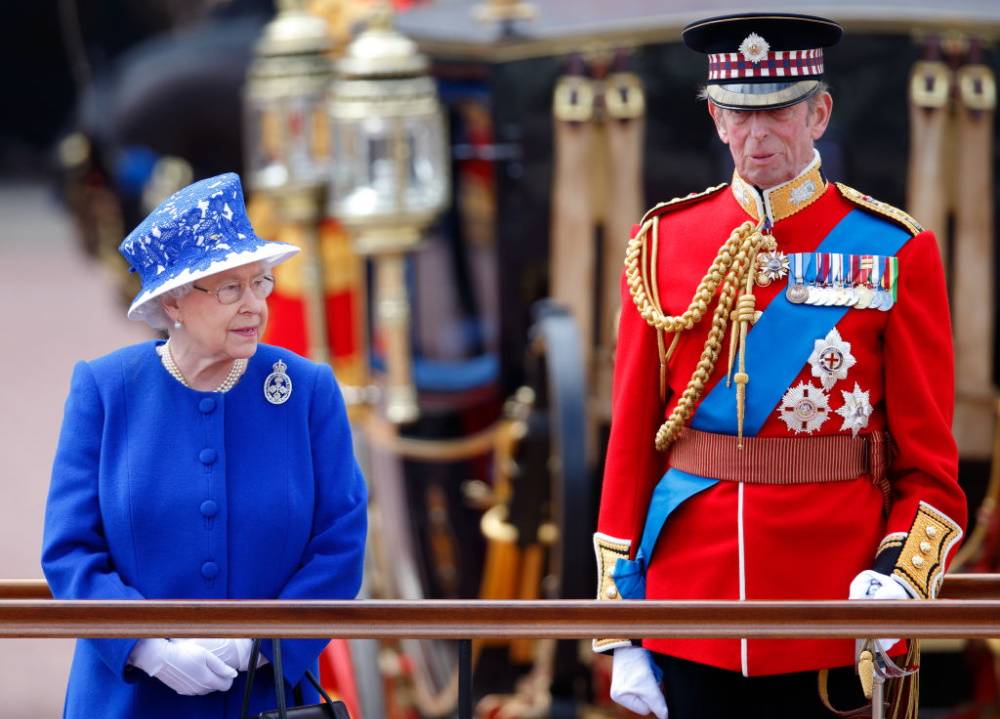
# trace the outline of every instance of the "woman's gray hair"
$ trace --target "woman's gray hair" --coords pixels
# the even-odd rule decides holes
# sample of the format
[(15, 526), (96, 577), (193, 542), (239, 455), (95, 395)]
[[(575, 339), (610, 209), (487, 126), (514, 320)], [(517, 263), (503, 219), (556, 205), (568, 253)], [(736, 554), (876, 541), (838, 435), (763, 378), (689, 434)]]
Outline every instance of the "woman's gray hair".
[(166, 331), (168, 335), (173, 327), (173, 322), (171, 321), (163, 308), (162, 301), (165, 297), (169, 296), (176, 299), (180, 299), (191, 293), (193, 289), (193, 283), (187, 283), (167, 291), (158, 299), (155, 307), (146, 319), (147, 323), (154, 329)]

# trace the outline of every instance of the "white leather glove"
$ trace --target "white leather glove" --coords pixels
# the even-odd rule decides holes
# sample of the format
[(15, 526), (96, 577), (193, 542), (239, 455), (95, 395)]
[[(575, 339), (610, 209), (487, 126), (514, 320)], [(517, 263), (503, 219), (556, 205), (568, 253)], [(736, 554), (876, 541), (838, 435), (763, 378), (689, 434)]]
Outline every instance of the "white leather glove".
[(654, 714), (658, 719), (667, 719), (668, 711), (664, 696), (653, 671), (652, 660), (649, 650), (639, 647), (622, 647), (614, 649), (610, 695), (613, 701), (632, 712), (642, 715)]
[[(890, 576), (871, 570), (865, 570), (858, 574), (850, 583), (849, 599), (901, 600), (912, 598), (900, 581)], [(880, 638), (878, 641), (883, 651), (887, 651), (901, 639), (895, 638)]]
[[(247, 671), (252, 648), (253, 640), (247, 639), (198, 638), (197, 639), (177, 640), (195, 643), (207, 650), (219, 658), (229, 666), (238, 671)], [(269, 662), (261, 652), (258, 657), (257, 666), (258, 668)]]
[(229, 689), (238, 672), (213, 653), (193, 642), (157, 638), (139, 640), (128, 659), (130, 663), (156, 678), (181, 695), (202, 695), (217, 691), (225, 691)]

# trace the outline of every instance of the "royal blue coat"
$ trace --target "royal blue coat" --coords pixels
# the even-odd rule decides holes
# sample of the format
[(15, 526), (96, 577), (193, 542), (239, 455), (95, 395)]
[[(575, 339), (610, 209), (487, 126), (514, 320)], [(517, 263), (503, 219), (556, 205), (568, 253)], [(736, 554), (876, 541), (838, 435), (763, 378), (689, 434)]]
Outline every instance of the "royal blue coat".
[[(260, 344), (238, 385), (225, 394), (196, 391), (183, 386), (165, 371), (151, 341), (75, 365), (46, 506), (42, 567), (55, 597), (63, 599), (354, 599), (361, 583), (366, 525), (367, 491), (355, 458), (344, 403), (331, 370), (280, 348)], [(220, 719), (238, 718), (246, 673), (241, 673), (229, 691), (184, 697), (127, 663), (136, 639), (82, 639), (77, 642), (63, 711), (66, 718)], [(313, 668), (327, 640), (283, 641), (284, 676), (289, 686), (299, 682), (307, 668)], [(279, 357), (286, 365), (293, 392), (283, 405), (267, 402), (262, 388)], [(252, 713), (275, 708), (273, 675), (268, 664), (255, 679)]]

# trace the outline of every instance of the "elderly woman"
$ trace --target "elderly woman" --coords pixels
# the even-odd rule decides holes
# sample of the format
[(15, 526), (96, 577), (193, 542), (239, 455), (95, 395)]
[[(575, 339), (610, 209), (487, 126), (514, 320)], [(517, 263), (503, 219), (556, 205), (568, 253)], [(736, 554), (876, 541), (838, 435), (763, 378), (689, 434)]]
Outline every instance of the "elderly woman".
[[(169, 332), (169, 338), (127, 347), (75, 367), (55, 460), (46, 512), (42, 565), (55, 597), (69, 599), (352, 599), (360, 587), (366, 526), (366, 486), (355, 460), (343, 400), (330, 368), (259, 342), (268, 318), (267, 299), (275, 284), (270, 270), (299, 251), (291, 245), (258, 239), (247, 218), (238, 176), (229, 173), (196, 183), (171, 196), (126, 238), (119, 250), (142, 279), (142, 288), (127, 315)], [(64, 715), (69, 718), (239, 717), (251, 640), (150, 638), (78, 640), (70, 676)], [(283, 641), (283, 669), (288, 687), (296, 686), (327, 643), (321, 640)], [(276, 706), (270, 665), (259, 670), (250, 707), (253, 714)]]

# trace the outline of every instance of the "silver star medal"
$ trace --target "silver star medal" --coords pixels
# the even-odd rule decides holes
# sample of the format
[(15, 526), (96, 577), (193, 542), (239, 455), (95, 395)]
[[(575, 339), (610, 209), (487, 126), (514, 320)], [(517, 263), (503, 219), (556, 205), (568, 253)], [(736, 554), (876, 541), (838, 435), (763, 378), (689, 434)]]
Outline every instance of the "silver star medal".
[(820, 380), (824, 389), (829, 391), (838, 380), (845, 379), (849, 369), (856, 364), (856, 359), (851, 353), (851, 344), (843, 340), (837, 329), (833, 328), (823, 339), (815, 340), (813, 350), (808, 361), (811, 367), (811, 374)]
[(781, 419), (789, 428), (797, 434), (801, 433), (810, 434), (818, 429), (828, 419), (830, 411), (829, 404), (829, 399), (825, 392), (810, 383), (801, 382), (787, 391), (782, 399), (782, 403), (778, 410)]
[(792, 281), (788, 285), (786, 289), (786, 297), (790, 303), (797, 304), (802, 304), (808, 297), (809, 291), (804, 282), (804, 275), (805, 255), (801, 253), (794, 254), (789, 258), (793, 267)]
[(874, 293), (874, 297), (869, 306), (870, 308), (885, 311), (891, 307), (891, 296), (887, 293), (883, 287), (884, 261), (884, 256), (874, 256), (871, 279)]
[(811, 281), (808, 287), (808, 296), (805, 301), (806, 305), (821, 306), (825, 304), (828, 295), (826, 285), (827, 276), (826, 278), (823, 268), (823, 253), (813, 253), (812, 258), (812, 273)]
[(832, 256), (833, 264), (833, 278), (835, 289), (835, 295), (836, 299), (833, 304), (840, 306), (852, 306), (857, 303), (857, 298), (849, 284), (849, 268), (845, 274), (845, 255), (838, 253)]
[(850, 429), (853, 437), (857, 436), (860, 430), (866, 427), (873, 410), (868, 391), (862, 391), (856, 382), (851, 393), (843, 390), (841, 392), (845, 404), (835, 412), (843, 418), (842, 431)]
[(896, 264), (897, 260), (893, 257), (886, 257), (884, 261), (883, 273), (881, 285), (882, 285), (883, 300), (879, 307), (880, 310), (885, 311), (891, 310), (895, 303), (892, 289), (893, 281), (892, 279), (894, 270), (898, 271)]
[(273, 371), (266, 378), (264, 384), (264, 395), (268, 402), (275, 405), (280, 405), (286, 402), (290, 397), (292, 393), (292, 381), (289, 375), (285, 372), (287, 365), (279, 359), (272, 367)]
[(856, 289), (856, 294), (859, 296), (855, 307), (859, 309), (866, 309), (871, 308), (875, 298), (875, 293), (870, 284), (870, 274), (873, 268), (874, 260), (871, 256), (862, 256), (859, 260), (861, 275), (861, 280), (860, 284)]

